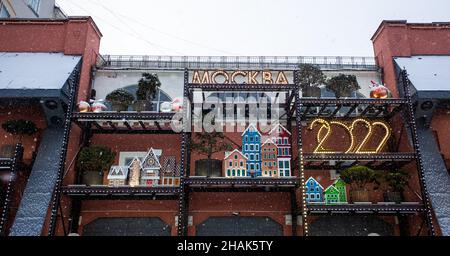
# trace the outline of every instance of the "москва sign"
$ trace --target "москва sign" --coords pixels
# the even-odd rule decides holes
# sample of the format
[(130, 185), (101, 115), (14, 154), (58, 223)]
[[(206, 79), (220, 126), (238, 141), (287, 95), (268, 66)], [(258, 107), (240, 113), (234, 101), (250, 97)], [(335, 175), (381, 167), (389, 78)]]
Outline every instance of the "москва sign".
[(284, 72), (282, 71), (271, 71), (267, 70), (261, 71), (233, 71), (215, 70), (211, 71), (207, 70), (201, 71), (197, 70), (193, 72), (192, 81), (193, 84), (290, 84)]

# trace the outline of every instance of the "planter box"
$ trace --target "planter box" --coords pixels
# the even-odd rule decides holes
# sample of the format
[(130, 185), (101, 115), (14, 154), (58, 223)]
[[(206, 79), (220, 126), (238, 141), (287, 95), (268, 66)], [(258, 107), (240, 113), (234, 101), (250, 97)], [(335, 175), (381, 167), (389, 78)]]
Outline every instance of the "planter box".
[(82, 183), (86, 185), (103, 185), (103, 176), (104, 176), (103, 172), (91, 171), (86, 171), (82, 173)]
[(353, 202), (370, 202), (370, 196), (369, 191), (361, 190), (355, 190), (351, 191), (351, 197)]
[(211, 159), (212, 160), (206, 159), (201, 159), (203, 160), (199, 160), (195, 161), (195, 174), (196, 176), (217, 177), (222, 177), (222, 162), (221, 160)]

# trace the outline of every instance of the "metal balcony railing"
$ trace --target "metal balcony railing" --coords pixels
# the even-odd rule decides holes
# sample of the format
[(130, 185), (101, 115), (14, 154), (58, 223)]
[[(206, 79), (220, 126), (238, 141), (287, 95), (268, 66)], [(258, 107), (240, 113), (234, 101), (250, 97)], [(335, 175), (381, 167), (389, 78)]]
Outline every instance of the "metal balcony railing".
[(187, 68), (190, 69), (294, 69), (300, 64), (314, 64), (319, 66), (325, 70), (378, 70), (374, 57), (353, 57), (331, 56), (236, 56), (168, 56), (124, 55), (103, 55), (98, 57), (97, 68), (138, 69), (160, 69), (175, 70)]

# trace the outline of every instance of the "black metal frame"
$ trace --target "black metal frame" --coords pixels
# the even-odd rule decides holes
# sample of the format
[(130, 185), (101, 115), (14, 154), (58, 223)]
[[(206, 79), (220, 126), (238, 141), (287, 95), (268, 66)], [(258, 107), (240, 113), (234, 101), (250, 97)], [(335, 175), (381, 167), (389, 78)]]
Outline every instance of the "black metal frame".
[(433, 222), (430, 200), (429, 200), (427, 187), (425, 183), (423, 162), (422, 161), (422, 155), (420, 151), (419, 144), (417, 128), (411, 92), (411, 83), (408, 77), (406, 70), (402, 70), (401, 75), (401, 83), (403, 86), (403, 92), (408, 106), (406, 115), (407, 127), (409, 128), (413, 146), (414, 151), (416, 154), (416, 162), (418, 170), (419, 182), (421, 189), (422, 198), (423, 204), (425, 208), (426, 219), (426, 223), (428, 227), (428, 232), (430, 236), (435, 236), (436, 234)]
[[(51, 206), (51, 212), (48, 230), (48, 235), (52, 236), (55, 234), (58, 211), (62, 214), (62, 210), (60, 202), (61, 198), (61, 187), (65, 165), (68, 145), (70, 133), (72, 125), (71, 119), (75, 105), (76, 97), (77, 93), (78, 93), (81, 69), (81, 60), (70, 76), (68, 80), (69, 89), (68, 97), (69, 97), (65, 116), (64, 125), (64, 129), (63, 148), (61, 154), (60, 153), (59, 165), (56, 184), (53, 192)], [(63, 217), (61, 214), (61, 219)], [(62, 219), (63, 223), (65, 221)]]
[[(266, 192), (281, 191), (290, 193), (291, 199), (293, 234), (297, 231), (297, 214), (301, 215), (303, 235), (308, 236), (308, 214), (314, 214), (349, 213), (402, 214), (425, 212), (430, 235), (435, 235), (431, 217), (431, 210), (426, 189), (423, 182), (423, 170), (415, 127), (414, 112), (408, 85), (405, 85), (405, 99), (318, 99), (300, 98), (300, 89), (297, 85), (299, 80), (299, 71), (294, 69), (294, 84), (282, 85), (275, 85), (259, 84), (255, 85), (243, 84), (189, 84), (189, 70), (185, 68), (184, 73), (183, 131), (181, 133), (181, 159), (180, 186), (169, 191), (161, 191), (150, 188), (142, 190), (142, 188), (113, 188), (107, 187), (99, 188), (65, 187), (56, 191), (72, 197), (78, 210), (81, 208), (81, 199), (102, 199), (129, 198), (140, 199), (153, 198), (159, 194), (170, 194), (170, 198), (178, 198), (179, 204), (177, 232), (179, 236), (186, 236), (188, 232), (189, 198), (190, 191), (203, 192), (238, 192), (257, 191)], [(212, 91), (288, 91), (288, 101), (285, 106), (288, 120), (288, 129), (292, 130), (291, 120), (295, 110), (296, 118), (298, 155), (295, 161), (299, 162), (299, 176), (294, 180), (275, 179), (271, 178), (251, 179), (243, 178), (229, 179), (190, 177), (190, 145), (192, 133), (188, 127), (192, 113), (192, 107), (189, 102), (192, 90), (199, 88)], [(400, 167), (413, 161), (417, 161), (424, 204), (405, 205), (407, 204), (387, 205), (380, 204), (360, 205), (307, 205), (305, 199), (305, 169), (325, 169), (330, 167), (326, 163), (331, 160), (336, 160), (336, 164), (333, 168), (341, 166), (344, 161), (353, 161), (353, 165), (362, 162), (376, 169), (381, 169), (391, 166)], [(302, 137), (302, 123), (313, 118), (349, 118), (353, 117), (378, 118), (390, 119), (398, 113), (407, 112), (408, 122), (413, 138), (414, 153), (382, 153), (369, 155), (363, 154), (312, 154), (303, 152)], [(122, 133), (131, 134), (162, 133), (169, 132), (157, 125), (158, 129), (150, 129), (141, 122), (146, 120), (157, 121), (168, 121), (174, 114), (150, 113), (138, 113), (124, 112), (122, 113), (74, 113), (73, 117), (69, 117), (91, 136), (96, 133)], [(125, 124), (125, 128), (119, 128), (112, 124), (116, 121), (122, 122), (127, 120), (139, 122), (141, 128)], [(301, 198), (299, 209), (296, 190), (299, 186)], [(344, 115), (337, 115), (343, 107), (349, 108)], [(325, 109), (334, 107), (334, 111), (327, 114)], [(316, 112), (309, 112), (314, 107), (321, 109)], [(100, 125), (98, 121), (107, 123), (107, 127)], [(49, 228), (54, 231), (54, 220)], [(52, 211), (52, 219), (56, 212), (53, 206)], [(403, 79), (408, 83), (405, 73)], [(359, 107), (360, 111), (356, 112)]]
[[(292, 215), (293, 235), (296, 235), (297, 218), (296, 217), (297, 201), (295, 192), (299, 185), (297, 178), (284, 178), (279, 179), (269, 178), (231, 178), (233, 179), (221, 178), (190, 177), (190, 142), (192, 134), (186, 125), (183, 134), (182, 152), (186, 151), (184, 162), (186, 168), (183, 172), (182, 181), (183, 188), (180, 198), (180, 206), (178, 228), (178, 235), (183, 236), (187, 234), (187, 230), (189, 194), (190, 191), (201, 192), (253, 192), (257, 191), (264, 192), (286, 192), (290, 193)], [(196, 89), (201, 89), (207, 91), (251, 91), (286, 92), (290, 95), (287, 100), (284, 106), (288, 111), (296, 95), (298, 95), (298, 89), (295, 82), (292, 84), (203, 84), (189, 83), (189, 70), (185, 68), (184, 75), (184, 96), (185, 100), (192, 99), (192, 91)], [(192, 109), (185, 101), (184, 110), (190, 110), (185, 112), (185, 122), (189, 119), (192, 114)], [(291, 129), (291, 122), (292, 114), (287, 114), (288, 129)], [(184, 124), (191, 124), (188, 122)]]
[(10, 203), (11, 199), (11, 195), (13, 191), (14, 181), (18, 168), (19, 163), (22, 161), (23, 153), (23, 148), (20, 143), (16, 145), (13, 158), (7, 159), (2, 159), (0, 162), (0, 166), (8, 170), (10, 174), (7, 186), (6, 193), (2, 209), (0, 216), (0, 236), (6, 235), (6, 231), (5, 229), (7, 224), (9, 212)]
[(414, 214), (419, 213), (424, 211), (423, 205), (419, 204), (403, 203), (405, 204), (388, 204), (378, 203), (376, 204), (357, 204), (335, 205), (313, 204), (308, 204), (308, 213), (316, 215), (325, 214), (345, 213), (358, 214), (375, 214), (386, 215), (409, 214)]

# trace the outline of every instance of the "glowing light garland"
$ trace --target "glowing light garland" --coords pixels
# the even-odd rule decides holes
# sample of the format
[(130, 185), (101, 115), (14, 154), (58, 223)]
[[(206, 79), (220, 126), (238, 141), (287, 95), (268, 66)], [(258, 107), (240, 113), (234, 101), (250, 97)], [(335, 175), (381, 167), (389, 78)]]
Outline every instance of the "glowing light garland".
[[(325, 149), (324, 145), (330, 136), (333, 132), (332, 125), (339, 126), (343, 127), (347, 132), (349, 136), (350, 140), (350, 145), (346, 151), (343, 152), (346, 154), (352, 153), (359, 154), (375, 154), (380, 152), (383, 148), (391, 135), (391, 130), (387, 123), (383, 121), (374, 121), (372, 122), (366, 119), (362, 118), (355, 119), (352, 123), (346, 123), (338, 121), (328, 121), (324, 119), (319, 118), (312, 121), (308, 129), (311, 130), (318, 124), (321, 125), (318, 132), (316, 137), (318, 144), (313, 152), (319, 154), (337, 154), (341, 152)], [(377, 146), (374, 150), (368, 150), (364, 148), (372, 136), (376, 126), (381, 126), (385, 131), (385, 135)], [(359, 123), (363, 123), (368, 130), (366, 135), (360, 143), (355, 145), (356, 140), (354, 132)], [(327, 130), (325, 134), (323, 134), (323, 130)]]

